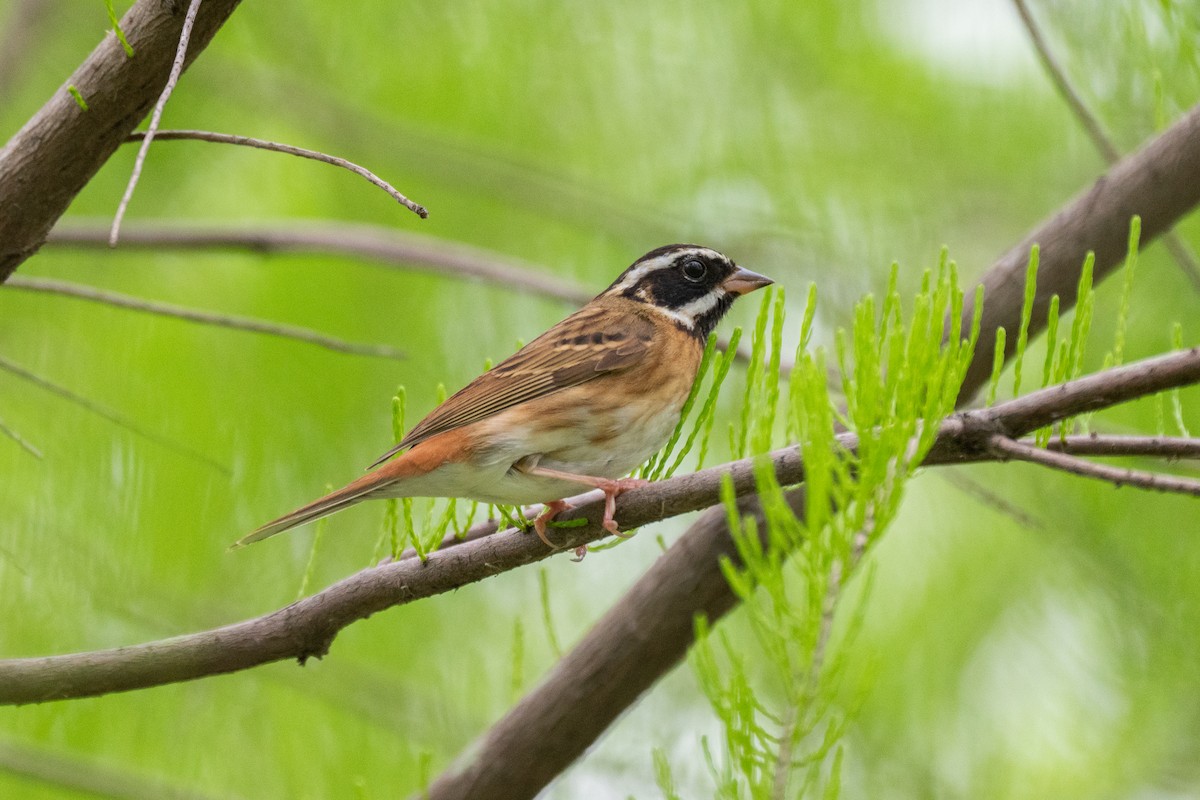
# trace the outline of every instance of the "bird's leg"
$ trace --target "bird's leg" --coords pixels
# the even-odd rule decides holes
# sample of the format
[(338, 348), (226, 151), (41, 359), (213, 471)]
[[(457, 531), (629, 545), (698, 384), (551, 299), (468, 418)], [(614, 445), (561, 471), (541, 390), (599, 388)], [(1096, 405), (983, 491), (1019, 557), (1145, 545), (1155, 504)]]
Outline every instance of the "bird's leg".
[(622, 492), (648, 485), (649, 481), (629, 477), (617, 479), (602, 478), (565, 472), (533, 465), (522, 470), (527, 474), (574, 482), (600, 489), (605, 494), (605, 509), (602, 527), (620, 538), (629, 538), (631, 534), (625, 534), (620, 531), (614, 518), (616, 497)]
[(544, 509), (533, 521), (534, 529), (539, 538), (549, 547), (553, 549), (557, 549), (555, 545), (551, 543), (546, 534), (547, 523), (552, 520), (555, 516), (563, 511), (573, 508), (574, 507), (565, 501), (560, 499), (544, 504)]

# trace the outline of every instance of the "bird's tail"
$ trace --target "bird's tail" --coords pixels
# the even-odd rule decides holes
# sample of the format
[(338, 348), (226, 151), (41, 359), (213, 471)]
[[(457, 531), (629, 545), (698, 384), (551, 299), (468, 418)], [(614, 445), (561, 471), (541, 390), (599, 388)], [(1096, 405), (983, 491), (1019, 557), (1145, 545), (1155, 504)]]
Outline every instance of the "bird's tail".
[(364, 500), (368, 494), (379, 486), (378, 476), (373, 473), (363, 477), (340, 489), (311, 502), (258, 528), (235, 542), (229, 549), (238, 549), (334, 513)]

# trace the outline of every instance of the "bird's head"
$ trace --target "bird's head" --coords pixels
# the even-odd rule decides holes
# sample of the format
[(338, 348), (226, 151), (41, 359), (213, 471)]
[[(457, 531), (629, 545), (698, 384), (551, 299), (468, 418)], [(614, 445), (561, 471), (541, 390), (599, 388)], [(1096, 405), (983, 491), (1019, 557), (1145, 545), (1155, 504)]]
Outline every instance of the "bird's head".
[(739, 266), (726, 256), (712, 249), (692, 244), (671, 244), (652, 250), (629, 266), (601, 296), (617, 296), (647, 304), (672, 320), (675, 324), (701, 339), (706, 339), (730, 307), (736, 297), (772, 283), (770, 279)]

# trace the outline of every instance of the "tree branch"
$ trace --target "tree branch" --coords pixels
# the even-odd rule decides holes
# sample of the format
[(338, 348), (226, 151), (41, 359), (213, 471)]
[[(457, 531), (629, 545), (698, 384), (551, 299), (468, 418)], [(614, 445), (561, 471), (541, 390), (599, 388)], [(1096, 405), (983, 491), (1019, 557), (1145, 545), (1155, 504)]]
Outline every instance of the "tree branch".
[(135, 297), (93, 287), (52, 279), (17, 276), (10, 278), (4, 286), (8, 289), (54, 294), (197, 323), (275, 336), (318, 346), (337, 352), (399, 360), (406, 358), (404, 351), (385, 345), (352, 343), (302, 327), (269, 322), (257, 319), (200, 310)]
[[(11, 704), (100, 695), (232, 672), (283, 659), (323, 657), (340, 630), (379, 611), (451, 590), (553, 555), (535, 536), (507, 534), (487, 537), (430, 555), (426, 561), (406, 559), (363, 570), (310, 597), (267, 615), (209, 631), (131, 647), (81, 654), (0, 661), (0, 703)], [(1082, 411), (1094, 410), (1169, 388), (1200, 382), (1200, 347), (1116, 368), (989, 408), (962, 413), (941, 422), (938, 437), (924, 463), (928, 465), (974, 462), (991, 458), (987, 445), (994, 434), (1021, 435)], [(625, 527), (637, 527), (718, 503), (723, 476), (729, 474), (739, 497), (754, 493), (753, 459), (746, 459), (659, 482), (620, 495), (617, 512)], [(696, 600), (707, 596), (714, 607), (730, 607), (734, 601), (718, 568), (678, 573), (670, 585), (685, 588), (682, 600), (692, 612), (682, 616), (675, 607), (658, 609), (676, 625), (690, 627), (695, 607)], [(600, 525), (604, 500), (593, 492), (587, 501), (562, 515), (564, 520), (587, 519), (586, 526), (551, 529), (563, 549), (572, 549), (607, 535)], [(586, 709), (573, 703), (556, 703), (557, 711), (541, 717), (538, 725), (551, 724), (565, 713), (576, 719), (570, 725), (606, 726), (608, 718), (588, 704)], [(804, 481), (804, 466), (796, 446), (770, 454), (781, 484), (794, 485)], [(625, 601), (613, 609), (627, 635), (625, 649), (645, 643), (641, 616)], [(712, 543), (688, 533), (675, 547), (692, 556), (712, 556)], [(568, 671), (573, 695), (585, 690), (586, 676)], [(546, 757), (547, 738), (537, 755), (555, 775), (562, 762)], [(507, 768), (490, 759), (483, 762), (490, 781)], [(520, 775), (520, 782), (547, 779), (540, 767)], [(848, 452), (857, 448), (857, 436), (847, 433), (839, 439)], [(641, 690), (635, 680), (621, 695), (631, 702)], [(556, 674), (575, 662), (578, 648), (556, 667)], [(724, 514), (719, 507), (702, 518), (701, 526)], [(580, 740), (568, 737), (557, 746), (577, 748)], [(651, 661), (678, 658), (665, 649)], [(440, 794), (437, 784), (432, 797), (461, 797), (466, 793)], [(647, 576), (674, 560), (663, 558)], [(549, 710), (537, 703), (535, 718)], [(498, 727), (489, 734), (489, 744), (496, 741)], [(658, 592), (643, 581), (641, 591)], [(695, 552), (687, 541), (701, 540)], [(482, 792), (476, 796), (499, 796), (498, 792)], [(707, 594), (697, 595), (702, 582)], [(509, 775), (503, 785), (519, 778)]]
[(1010, 459), (1024, 461), (1067, 472), (1074, 475), (1107, 481), (1119, 487), (1125, 485), (1159, 491), (1185, 494), (1200, 497), (1200, 481), (1193, 480), (1177, 476), (1152, 473), (1140, 470), (1118, 468), (1102, 464), (1095, 464), (1060, 451), (1052, 451), (1014, 440), (1002, 435), (994, 435), (989, 442), (989, 448), (1002, 462)]
[[(136, 52), (136, 58), (129, 58), (110, 31), (77, 70), (9, 142), (0, 151), (0, 215), (0, 281), (4, 280), (41, 245), (50, 229), (80, 191), (149, 111), (167, 79), (182, 29), (184, 9), (180, 4), (151, 0), (138, 0), (120, 22)], [(184, 67), (202, 51), (241, 0), (205, 0), (195, 22)], [(84, 111), (67, 90), (67, 85), (76, 87), (89, 106)]]
[(44, 390), (56, 395), (113, 424), (163, 447), (207, 465), (228, 477), (233, 471), (226, 465), (176, 440), (144, 429), (115, 411), (0, 355), (0, 371), (7, 372)]
[[(163, 130), (155, 133), (153, 138), (164, 141), (192, 140), (241, 146), (272, 151), (318, 161), (345, 169), (358, 175), (387, 193), (398, 202), (423, 219), (428, 217), (428, 210), (401, 193), (390, 184), (369, 170), (353, 162), (318, 151), (251, 137), (198, 130)], [(149, 131), (131, 134), (125, 141), (130, 143), (140, 141), (146, 142), (150, 137)], [(117, 244), (116, 237), (110, 235), (108, 244), (114, 248)], [(114, 222), (114, 232), (119, 221)]]
[[(1128, 224), (1133, 215), (1142, 216), (1141, 245), (1143, 249), (1200, 203), (1200, 104), (1134, 154), (1123, 159), (1096, 182), (1005, 254), (984, 276), (985, 298), (975, 359), (968, 372), (959, 399), (965, 405), (988, 380), (998, 327), (1015, 332), (1020, 326), (1026, 266), (1033, 243), (1040, 246), (1040, 264), (1029, 334), (1031, 339), (1045, 329), (1050, 298), (1059, 295), (1063, 312), (1074, 305), (1081, 266), (1088, 251), (1095, 252), (1094, 280), (1097, 284), (1122, 262), (1128, 249)], [(973, 314), (973, 301), (964, 310), (964, 321), (948, 320), (948, 330), (960, 329), (964, 336)], [(1017, 336), (1006, 336), (1006, 360), (1014, 354)]]
[[(578, 305), (588, 302), (595, 293), (549, 274), (547, 270), (486, 250), (425, 235), (399, 231), (375, 225), (312, 221), (301, 227), (293, 225), (262, 225), (249, 228), (210, 224), (158, 223), (125, 228), (118, 250), (248, 250), (260, 253), (307, 253), (355, 257), (393, 268), (473, 279), (510, 289), (520, 290)], [(81, 224), (73, 222), (53, 228), (46, 241), (51, 246), (107, 250), (107, 229), (96, 223)]]
[[(1116, 163), (1122, 156), (1099, 119), (1087, 105), (1068, 77), (1066, 71), (1058, 61), (1032, 15), (1025, 0), (1012, 0), (1038, 56), (1056, 88), (1080, 123), (1096, 148), (1110, 166)], [(1172, 230), (1167, 230), (1163, 235), (1164, 244), (1182, 271), (1196, 289), (1200, 289), (1200, 270), (1193, 255), (1181, 238)]]

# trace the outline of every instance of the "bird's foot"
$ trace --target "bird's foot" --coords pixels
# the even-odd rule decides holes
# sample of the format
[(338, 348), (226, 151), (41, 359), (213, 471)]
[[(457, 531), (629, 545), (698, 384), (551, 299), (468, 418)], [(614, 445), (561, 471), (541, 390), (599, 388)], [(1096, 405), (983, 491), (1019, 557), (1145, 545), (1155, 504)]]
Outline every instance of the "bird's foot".
[(557, 515), (562, 512), (574, 507), (563, 500), (556, 500), (545, 504), (542, 512), (534, 519), (533, 523), (535, 532), (538, 536), (546, 545), (552, 549), (558, 549), (549, 539), (546, 534), (547, 524)]
[(627, 477), (618, 479), (597, 479), (596, 484), (605, 495), (605, 511), (601, 527), (618, 537), (626, 540), (633, 535), (621, 532), (615, 520), (615, 501), (617, 496), (625, 491), (640, 488), (649, 485), (649, 481), (638, 478)]

